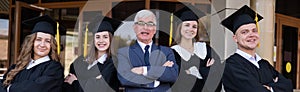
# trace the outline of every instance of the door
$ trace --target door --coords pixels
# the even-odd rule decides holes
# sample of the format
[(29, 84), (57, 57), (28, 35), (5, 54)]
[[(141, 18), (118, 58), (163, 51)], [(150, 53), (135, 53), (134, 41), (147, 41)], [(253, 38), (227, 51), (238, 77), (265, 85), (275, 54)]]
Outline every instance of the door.
[(26, 35), (30, 34), (30, 31), (32, 30), (26, 30), (29, 29), (25, 26), (22, 26), (22, 22), (25, 20), (35, 17), (39, 16), (43, 12), (42, 8), (33, 7), (26, 3), (18, 1), (16, 1), (15, 6), (15, 8), (12, 8), (10, 16), (11, 17), (10, 20), (11, 21), (10, 26), (9, 37), (10, 35), (9, 42), (10, 42), (9, 47), (8, 55), (10, 55), (9, 62), (8, 66), (9, 65), (16, 63), (16, 60), (19, 53), (20, 47)]
[(287, 78), (291, 79), (293, 84), (293, 88), (295, 89), (299, 89), (300, 84), (299, 80), (300, 74), (299, 75), (300, 58), (299, 60), (300, 52), (300, 27), (300, 19), (298, 19), (283, 15), (279, 14), (276, 14), (276, 25), (277, 29), (276, 36), (276, 43), (275, 41), (277, 48), (276, 65), (276, 69), (280, 72)]

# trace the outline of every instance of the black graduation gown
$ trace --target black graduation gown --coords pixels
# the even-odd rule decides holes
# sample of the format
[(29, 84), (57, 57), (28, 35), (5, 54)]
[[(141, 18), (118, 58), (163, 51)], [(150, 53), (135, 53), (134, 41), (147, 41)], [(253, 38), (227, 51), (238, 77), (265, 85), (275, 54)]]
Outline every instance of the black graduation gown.
[[(260, 68), (258, 68), (253, 64), (251, 62), (244, 58), (240, 55), (236, 53), (235, 53), (226, 60), (226, 64), (222, 79), (224, 87), (226, 92), (270, 92), (262, 85), (266, 85), (272, 87), (272, 89), (276, 92), (292, 92), (293, 90), (291, 81), (280, 74), (265, 60), (263, 59), (258, 62)], [(278, 77), (278, 81), (276, 83), (272, 80)]]
[[(199, 61), (196, 62), (200, 62), (198, 66), (196, 67), (199, 67), (198, 70), (200, 73), (203, 79), (198, 79), (197, 77), (196, 81), (193, 86), (191, 90), (189, 91), (192, 92), (201, 92), (205, 84), (205, 82), (208, 77), (210, 71), (210, 67), (206, 67), (206, 66), (208, 59), (213, 58), (214, 58), (215, 62), (216, 63), (220, 63), (220, 59), (219, 57), (213, 49), (208, 45), (206, 45), (207, 53), (207, 54), (204, 60), (196, 56), (195, 55), (190, 58), (195, 57), (197, 57)], [(187, 62), (183, 60), (176, 50), (172, 49), (174, 53), (176, 61), (177, 65), (178, 64), (180, 72), (179, 72), (180, 74), (183, 70), (181, 68), (182, 64), (181, 63)], [(216, 84), (218, 85), (212, 85), (214, 86), (218, 86), (213, 88), (217, 88), (213, 91), (218, 92), (222, 91), (221, 90), (221, 82), (219, 83)], [(172, 91), (177, 92), (179, 92), (179, 90), (175, 90), (177, 89), (172, 87)], [(185, 87), (187, 85), (176, 85), (179, 86)], [(188, 92), (188, 90), (185, 90), (185, 92)], [(178, 80), (175, 82), (176, 83)], [(190, 62), (189, 60), (188, 62)], [(181, 77), (180, 75), (179, 77)], [(210, 90), (212, 90), (211, 88)], [(182, 89), (181, 90), (182, 92)]]
[[(84, 61), (82, 56), (80, 56), (71, 64), (70, 69), (70, 73), (75, 74), (78, 80), (75, 80), (70, 86), (68, 83), (64, 83), (64, 87), (63, 88), (64, 92), (85, 92), (83, 91), (90, 92), (99, 92), (99, 91), (103, 92), (107, 92), (118, 91), (119, 89), (120, 82), (119, 81), (117, 78), (117, 72), (113, 62), (111, 58), (106, 60), (104, 63), (105, 64), (102, 64), (98, 62), (97, 65), (93, 66), (92, 68), (88, 70), (87, 67), (88, 67), (88, 63)], [(97, 79), (95, 78), (101, 74), (102, 76), (102, 78), (101, 79)]]
[[(50, 60), (39, 64), (29, 69), (26, 69), (26, 68), (20, 71), (14, 78), (11, 83), (10, 89), (9, 87), (10, 92), (59, 92), (63, 91), (61, 89), (63, 83), (64, 77), (63, 73), (64, 71), (62, 65), (58, 62)], [(14, 65), (9, 68), (8, 72), (15, 68), (15, 65)], [(3, 80), (5, 80), (7, 74), (5, 74)], [(3, 82), (4, 81), (0, 82), (3, 83)], [(6, 92), (6, 87), (5, 90)]]

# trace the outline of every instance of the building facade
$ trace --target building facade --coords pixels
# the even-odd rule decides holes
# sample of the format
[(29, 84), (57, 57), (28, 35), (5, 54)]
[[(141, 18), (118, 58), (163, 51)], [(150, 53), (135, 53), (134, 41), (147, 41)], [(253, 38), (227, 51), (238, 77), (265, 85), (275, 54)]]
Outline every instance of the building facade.
[[(126, 26), (121, 26), (116, 33), (114, 42), (114, 49), (130, 44), (132, 40), (135, 39), (129, 26), (132, 25), (133, 17), (136, 12), (142, 9), (151, 9), (158, 17), (158, 31), (155, 38), (155, 43), (168, 46), (170, 34), (170, 18), (171, 14), (183, 7), (187, 4), (191, 4), (206, 14), (207, 15), (199, 19), (203, 24), (201, 35), (203, 41), (207, 42), (215, 49), (222, 59), (223, 61), (232, 54), (234, 53), (237, 47), (235, 43), (232, 39), (233, 34), (219, 23), (226, 17), (230, 15), (239, 8), (245, 5), (249, 6), (265, 18), (259, 23), (261, 40), (260, 45), (257, 50), (258, 54), (269, 61), (280, 72), (292, 80), (294, 89), (300, 89), (300, 29), (300, 20), (292, 17), (281, 14), (276, 14), (275, 9), (276, 5), (275, 0), (7, 0), (7, 2), (1, 2), (2, 6), (9, 6), (7, 12), (0, 12), (1, 14), (8, 17), (1, 17), (8, 19), (8, 30), (7, 36), (0, 35), (1, 41), (3, 40), (5, 45), (1, 45), (1, 48), (7, 48), (5, 54), (1, 56), (1, 66), (0, 70), (4, 73), (10, 65), (14, 64), (25, 36), (30, 34), (30, 29), (22, 25), (22, 21), (45, 14), (50, 15), (66, 27), (67, 31), (61, 31), (61, 40), (60, 44), (63, 48), (60, 55), (61, 59), (64, 63), (66, 74), (69, 66), (77, 56), (81, 55), (83, 51), (83, 43), (84, 33), (86, 30), (85, 26), (99, 14), (114, 18), (123, 21)], [(174, 26), (172, 29), (176, 29)]]

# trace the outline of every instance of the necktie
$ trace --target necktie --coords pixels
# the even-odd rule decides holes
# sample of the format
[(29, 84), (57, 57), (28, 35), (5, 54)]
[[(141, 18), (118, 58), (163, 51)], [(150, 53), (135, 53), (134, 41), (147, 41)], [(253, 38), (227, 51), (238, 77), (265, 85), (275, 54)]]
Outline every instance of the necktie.
[(147, 66), (150, 65), (149, 62), (149, 51), (148, 50), (150, 46), (148, 45), (146, 45), (144, 49), (145, 51), (144, 55), (144, 59), (145, 63)]

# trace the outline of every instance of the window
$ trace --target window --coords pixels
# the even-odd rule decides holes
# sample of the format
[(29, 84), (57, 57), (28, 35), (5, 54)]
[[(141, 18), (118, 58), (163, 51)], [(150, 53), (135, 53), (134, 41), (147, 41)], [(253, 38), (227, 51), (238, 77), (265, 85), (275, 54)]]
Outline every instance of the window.
[(8, 24), (9, 20), (7, 19), (0, 19), (0, 42), (1, 46), (0, 53), (1, 51), (0, 56), (0, 77), (2, 77), (4, 72), (6, 71), (8, 66), (7, 64), (8, 58), (7, 59), (8, 55), (7, 56), (8, 52), (8, 28), (9, 22)]

